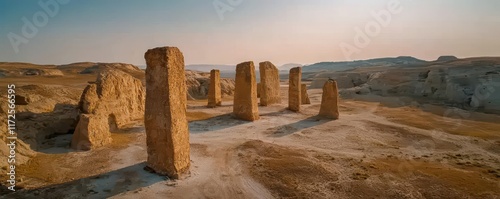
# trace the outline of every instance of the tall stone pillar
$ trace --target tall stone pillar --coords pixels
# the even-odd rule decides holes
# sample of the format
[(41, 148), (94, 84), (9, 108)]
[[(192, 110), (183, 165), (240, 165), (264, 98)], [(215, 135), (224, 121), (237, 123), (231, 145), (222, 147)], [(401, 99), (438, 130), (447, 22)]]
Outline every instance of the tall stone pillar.
[(147, 150), (148, 154), (147, 165), (157, 173), (162, 175), (166, 175), (175, 179), (179, 178), (181, 174), (189, 170), (190, 164), (190, 149), (188, 124), (186, 116), (187, 101), (186, 96), (186, 84), (184, 66), (184, 58), (182, 53), (177, 47), (158, 47), (160, 48), (151, 49), (146, 52), (145, 57), (147, 65), (146, 74), (146, 97), (145, 116), (144, 120), (147, 138)]
[(279, 69), (270, 62), (266, 61), (259, 64), (260, 76), (260, 82), (261, 80), (260, 87), (260, 106), (267, 106), (273, 104), (277, 104), (281, 103), (280, 88)]
[(320, 116), (330, 119), (338, 119), (339, 117), (339, 111), (338, 107), (339, 99), (338, 93), (337, 82), (334, 80), (329, 79), (324, 85), (320, 110), (319, 115)]
[(300, 112), (301, 98), (301, 76), (302, 72), (301, 67), (291, 68), (289, 75), (289, 110), (296, 112)]
[(220, 75), (220, 71), (218, 70), (211, 70), (210, 75), (210, 84), (208, 92), (208, 107), (213, 108), (218, 107), (216, 106), (221, 106), (222, 101), (221, 98), (221, 90)]
[(250, 121), (254, 121), (259, 119), (257, 96), (257, 85), (255, 75), (255, 67), (253, 62), (243, 62), (245, 63), (238, 64), (236, 68), (235, 88), (234, 99), (233, 112), (235, 117), (239, 119)]
[(301, 100), (302, 104), (311, 104), (307, 91), (307, 85), (305, 84), (301, 84)]

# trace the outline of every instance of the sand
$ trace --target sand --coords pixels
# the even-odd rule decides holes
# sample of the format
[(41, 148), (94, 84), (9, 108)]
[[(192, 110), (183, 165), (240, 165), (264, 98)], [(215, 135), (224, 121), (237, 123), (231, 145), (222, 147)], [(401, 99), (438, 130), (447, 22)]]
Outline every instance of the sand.
[(303, 105), (299, 114), (287, 110), (287, 85), (281, 85), (282, 104), (259, 108), (261, 119), (252, 123), (231, 118), (232, 99), (224, 99), (221, 108), (206, 108), (206, 100), (189, 101), (188, 108), (191, 148), (191, 169), (189, 174), (182, 179), (174, 181), (144, 171), (146, 152), (144, 127), (140, 121), (128, 128), (113, 133), (113, 144), (97, 150), (85, 152), (74, 152), (68, 148), (69, 140), (61, 136), (51, 139), (58, 144), (49, 150), (41, 152), (26, 165), (20, 167), (19, 172), (23, 179), (22, 185), (25, 189), (14, 194), (1, 197), (102, 198), (320, 198), (497, 198), (500, 193), (500, 138), (498, 123), (485, 118), (498, 117), (494, 115), (475, 115), (460, 121), (465, 128), (442, 124), (458, 122), (450, 118), (443, 118), (438, 112), (426, 111), (424, 107), (390, 106), (384, 103), (341, 99), (340, 104), (341, 119), (333, 121), (316, 118), (320, 105), (321, 89), (309, 90), (312, 105)]

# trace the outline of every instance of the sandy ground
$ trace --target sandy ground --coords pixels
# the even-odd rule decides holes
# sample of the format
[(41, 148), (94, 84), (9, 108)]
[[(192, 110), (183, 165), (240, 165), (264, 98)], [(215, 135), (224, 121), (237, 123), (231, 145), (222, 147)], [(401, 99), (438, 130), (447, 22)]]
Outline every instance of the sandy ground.
[(67, 148), (72, 135), (56, 137), (46, 143), (56, 146), (43, 151), (26, 165), (20, 167), (19, 174), (23, 176), (21, 185), (24, 189), (13, 194), (0, 196), (0, 198), (159, 198), (500, 198), (500, 117), (486, 114), (473, 115), (466, 119), (443, 118), (438, 111), (425, 110), (426, 107), (393, 107), (374, 102), (341, 100), (341, 118), (335, 121), (323, 120), (314, 116), (319, 112), (321, 90), (309, 90), (312, 105), (304, 105), (302, 113), (294, 113), (287, 110), (287, 86), (282, 86), (283, 104), (259, 108), (261, 119), (255, 122), (240, 121), (231, 117), (232, 100), (225, 100), (222, 107), (214, 109), (205, 108), (205, 101), (190, 101), (188, 109), (191, 149), (191, 170), (183, 179), (175, 181), (143, 171), (146, 158), (145, 132), (141, 122), (113, 134), (113, 144), (101, 149), (85, 152), (75, 152)]

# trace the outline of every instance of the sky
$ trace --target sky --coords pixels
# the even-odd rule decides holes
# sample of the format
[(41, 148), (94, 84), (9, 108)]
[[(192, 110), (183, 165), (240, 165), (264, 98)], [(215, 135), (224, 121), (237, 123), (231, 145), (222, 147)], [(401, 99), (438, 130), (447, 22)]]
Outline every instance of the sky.
[(325, 61), (347, 61), (383, 57), (412, 56), (427, 60), (434, 60), (443, 55), (454, 55), (458, 57), (500, 56), (500, 1), (496, 0), (272, 0), (149, 0), (145, 1), (133, 0), (0, 0), (0, 61), (37, 63), (42, 64), (65, 64), (77, 62), (118, 62), (145, 65), (144, 54), (148, 49), (163, 46), (176, 46), (183, 52), (186, 64), (236, 64), (246, 61), (270, 61), (278, 65), (289, 63), (307, 64)]

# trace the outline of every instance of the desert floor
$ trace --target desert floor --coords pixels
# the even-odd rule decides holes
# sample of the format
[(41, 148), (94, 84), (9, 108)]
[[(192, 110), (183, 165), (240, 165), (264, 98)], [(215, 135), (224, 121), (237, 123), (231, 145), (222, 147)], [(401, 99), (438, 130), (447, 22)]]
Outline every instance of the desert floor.
[(333, 121), (317, 118), (322, 90), (308, 90), (312, 105), (303, 105), (301, 113), (294, 113), (287, 110), (287, 85), (282, 84), (282, 104), (259, 108), (261, 119), (254, 122), (239, 121), (231, 117), (232, 99), (225, 99), (222, 107), (211, 109), (205, 107), (206, 101), (190, 101), (188, 109), (192, 163), (190, 173), (175, 181), (144, 171), (146, 157), (146, 135), (142, 122), (113, 133), (113, 144), (94, 151), (76, 152), (68, 148), (72, 135), (59, 136), (46, 141), (47, 147), (27, 164), (20, 167), (17, 172), (23, 176), (21, 185), (25, 189), (3, 197), (34, 198), (175, 198), (498, 198), (500, 194), (500, 117), (495, 115), (473, 113), (464, 118), (441, 117), (447, 109), (441, 107), (401, 101), (397, 98), (390, 98), (366, 100), (342, 99), (340, 105), (341, 119)]

